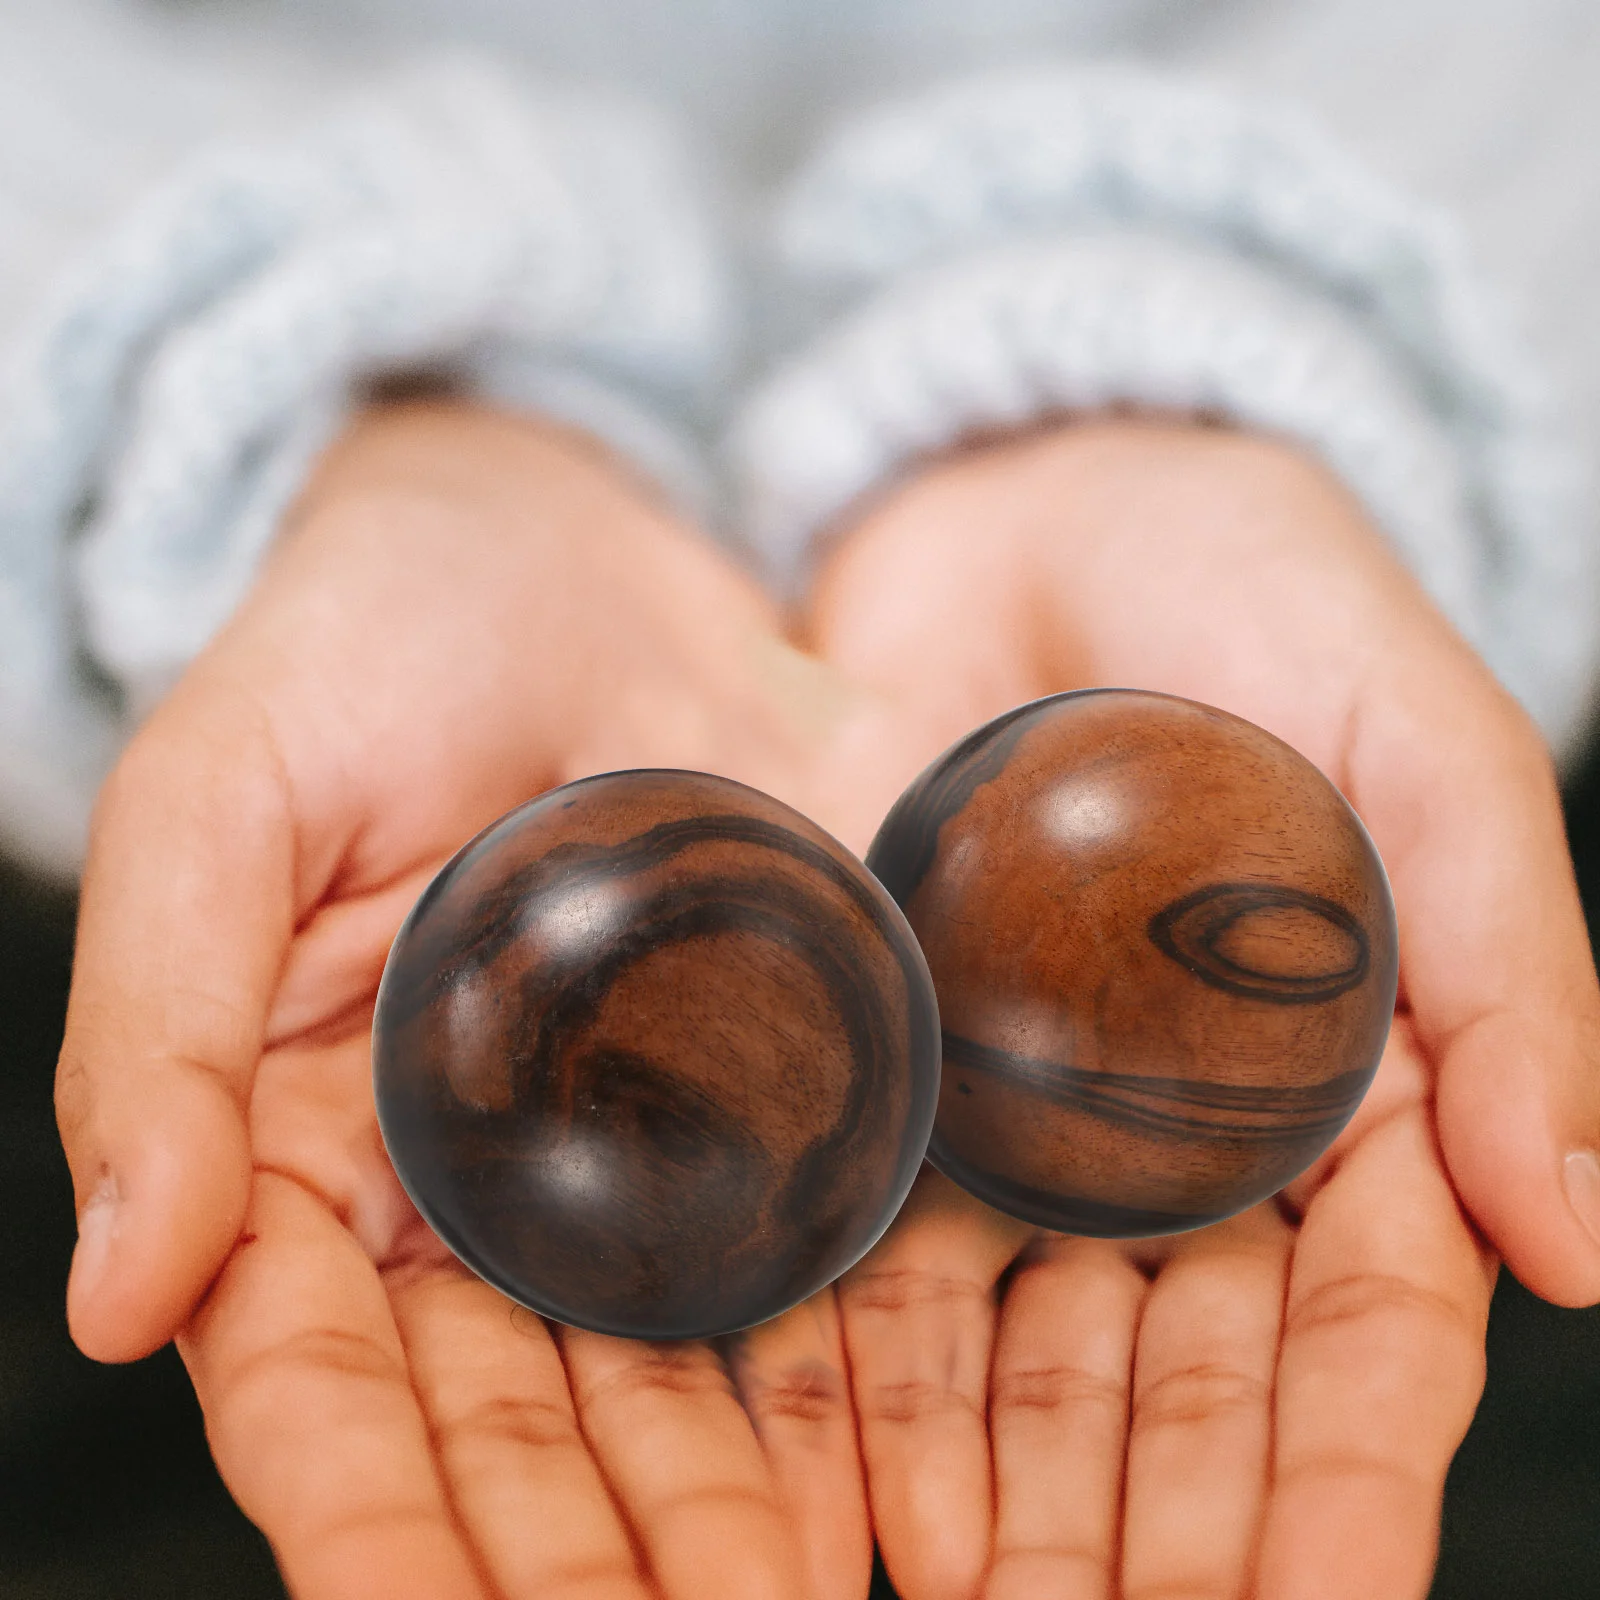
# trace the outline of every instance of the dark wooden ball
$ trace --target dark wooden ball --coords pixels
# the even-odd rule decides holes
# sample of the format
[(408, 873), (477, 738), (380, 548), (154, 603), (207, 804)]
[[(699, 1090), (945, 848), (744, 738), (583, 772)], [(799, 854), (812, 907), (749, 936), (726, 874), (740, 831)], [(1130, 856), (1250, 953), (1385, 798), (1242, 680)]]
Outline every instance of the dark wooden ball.
[(968, 736), (919, 777), (885, 819), (867, 862), (905, 910), (933, 972), (943, 1028), (943, 1080), (929, 1160), (979, 1198), (1024, 1220), (1069, 1233), (1129, 1237), (1180, 1231), (1221, 1219), (1272, 1195), (1311, 1164), (1355, 1111), (1378, 1065), (1397, 994), (1397, 931), (1386, 875), (1364, 827), (1335, 787), (1289, 746), (1240, 718), (1182, 699), (1133, 691), (1096, 690), (1053, 697), (1017, 708)]
[(853, 855), (795, 811), (745, 786), (695, 772), (639, 771), (589, 778), (553, 791), (511, 813), (466, 846), (429, 885), (397, 937), (380, 988), (373, 1035), (378, 1120), (395, 1169), (424, 1217), (467, 1266), (537, 1313), (601, 1332), (648, 1338), (710, 1337), (767, 1319), (826, 1285), (864, 1253), (892, 1219), (919, 1168), (934, 1114), (939, 1070), (937, 1012), (925, 963), (900, 911)]

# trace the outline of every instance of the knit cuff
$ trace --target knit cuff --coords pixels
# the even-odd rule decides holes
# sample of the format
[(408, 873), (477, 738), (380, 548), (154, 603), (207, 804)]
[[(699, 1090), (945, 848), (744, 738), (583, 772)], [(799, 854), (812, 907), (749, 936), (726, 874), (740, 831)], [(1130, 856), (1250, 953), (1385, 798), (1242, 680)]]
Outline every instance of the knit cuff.
[(781, 582), (796, 582), (817, 533), (913, 460), (973, 432), (1123, 404), (1188, 412), (1294, 438), (1342, 476), (1445, 611), (1557, 743), (1570, 738), (1583, 707), (1595, 634), (1595, 543), (1582, 523), (1573, 472), (1527, 364), (1485, 303), (1447, 228), (1367, 175), (1293, 118), (1129, 71), (1054, 72), (981, 79), (927, 94), (846, 126), (800, 174), (775, 216), (770, 294), (800, 308), (782, 352), (735, 422), (729, 448), (751, 538)]
[(208, 152), (102, 241), (35, 326), (0, 401), (0, 746), (0, 831), (38, 865), (70, 869), (79, 856), (91, 794), (126, 732), (234, 609), (308, 468), (372, 384), (414, 374), (591, 427), (681, 499), (700, 494), (696, 446), (662, 418), (694, 418), (722, 358), (723, 290), (698, 204), (672, 146), (652, 120), (603, 98), (535, 92), (475, 60), (449, 59), (397, 76), (292, 143)]

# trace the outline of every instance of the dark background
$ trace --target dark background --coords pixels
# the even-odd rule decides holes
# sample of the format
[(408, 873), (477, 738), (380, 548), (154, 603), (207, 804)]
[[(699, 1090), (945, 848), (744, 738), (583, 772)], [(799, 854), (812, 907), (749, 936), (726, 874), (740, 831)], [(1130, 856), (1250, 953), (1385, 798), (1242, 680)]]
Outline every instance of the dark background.
[[(225, 1595), (235, 1600), (283, 1596), (265, 1542), (236, 1511), (209, 1464), (199, 1414), (172, 1350), (127, 1368), (99, 1368), (75, 1353), (66, 1336), (60, 1301), (74, 1236), (70, 1185), (52, 1125), (51, 1078), (68, 985), (73, 907), (68, 897), (41, 889), (0, 865), (0, 1359), (0, 1595), (9, 1600), (171, 1600)], [(1600, 1312), (1561, 1311), (1542, 1305), (1503, 1274), (1489, 1330), (1488, 1390), (1449, 1480), (1436, 1600), (1577, 1600), (1600, 1594)], [(1593, 754), (1568, 787), (1568, 824), (1593, 935), (1600, 927), (1600, 759)]]

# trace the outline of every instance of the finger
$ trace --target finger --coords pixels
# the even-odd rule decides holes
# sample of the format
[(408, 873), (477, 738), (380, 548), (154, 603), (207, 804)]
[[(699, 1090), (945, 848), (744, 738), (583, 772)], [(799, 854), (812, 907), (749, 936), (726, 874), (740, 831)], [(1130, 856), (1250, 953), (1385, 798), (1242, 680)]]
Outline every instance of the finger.
[(1424, 1109), (1418, 1108), (1399, 1113), (1356, 1147), (1311, 1204), (1299, 1235), (1290, 1280), (1276, 1394), (1276, 1450), (1259, 1563), (1259, 1591), (1264, 1600), (1423, 1596), (1429, 1590), (1446, 1469), (1472, 1417), (1484, 1381), (1484, 1338), (1495, 1267), (1471, 1234), (1440, 1164)]
[(296, 1600), (481, 1600), (487, 1592), (450, 1512), (382, 1285), (370, 1260), (320, 1201), (291, 1179), (265, 1171), (256, 1180), (245, 1231), (225, 1269), (179, 1343), (206, 1417), (207, 1435), (219, 1469), (242, 1509), (267, 1535)]
[(266, 1007), (293, 928), (293, 848), (287, 801), (267, 737), (242, 700), (197, 692), (177, 697), (130, 749), (99, 801), (83, 887), (72, 996), (57, 1080), (57, 1116), (73, 1177), (80, 1235), (68, 1288), (68, 1315), (74, 1338), (85, 1353), (103, 1360), (135, 1359), (166, 1342), (187, 1315), (237, 1236), (248, 1200), (250, 1165), (243, 1109), (261, 1046)]
[(1272, 1397), (1292, 1232), (1270, 1204), (1185, 1238), (1163, 1266), (1146, 1303), (1138, 1337), (1128, 1458), (1122, 1568), (1125, 1600), (1177, 1594), (1225, 1597), (1242, 1594), (1262, 1514), (1269, 1466)]
[(269, 1049), (326, 1027), (329, 1022), (346, 1017), (354, 1010), (370, 1006), (396, 933), (406, 915), (438, 870), (439, 860), (430, 860), (425, 866), (403, 872), (398, 877), (367, 892), (324, 902), (300, 922), (276, 988), (265, 1028), (264, 1046)]
[(666, 1596), (692, 1600), (797, 1600), (808, 1592), (801, 1553), (773, 1477), (720, 1359), (706, 1343), (650, 1344), (562, 1328), (560, 1344), (582, 1431), (627, 1519), (653, 1578)]
[(583, 1600), (645, 1600), (647, 1592), (626, 1530), (581, 1435), (559, 1352), (546, 1325), (443, 1256), (432, 1264), (385, 1273), (399, 1331), (454, 1507), (499, 1594), (515, 1599), (557, 1600), (582, 1594)]
[(999, 1316), (989, 1400), (996, 1506), (994, 1552), (984, 1591), (985, 1600), (1104, 1600), (1113, 1593), (1135, 1332), (1148, 1285), (1143, 1275), (1113, 1246), (1097, 1241), (1053, 1238), (1030, 1249), (1005, 1289)]
[(752, 1423), (802, 1550), (812, 1595), (818, 1600), (841, 1600), (865, 1594), (870, 1581), (873, 1545), (836, 1297), (830, 1289), (730, 1342), (729, 1365), (738, 1397)]
[[(1445, 1160), (1467, 1209), (1516, 1273), (1536, 1293), (1569, 1305), (1600, 1300), (1600, 996), (1565, 839), (1556, 785), (1548, 757), (1530, 724), (1475, 686), (1475, 699), (1435, 665), (1427, 681), (1450, 683), (1450, 695), (1377, 697), (1362, 709), (1351, 756), (1351, 794), (1373, 831), (1394, 884), (1401, 934), (1402, 978), (1422, 1043), (1438, 1067), (1436, 1114)], [(1438, 727), (1462, 728), (1441, 740)]]
[(995, 1319), (995, 1284), (1032, 1232), (985, 1207), (927, 1168), (885, 1239), (837, 1285), (871, 1509), (885, 1568), (904, 1600), (938, 1600), (975, 1593), (990, 1556), (993, 1514), (987, 1399)]

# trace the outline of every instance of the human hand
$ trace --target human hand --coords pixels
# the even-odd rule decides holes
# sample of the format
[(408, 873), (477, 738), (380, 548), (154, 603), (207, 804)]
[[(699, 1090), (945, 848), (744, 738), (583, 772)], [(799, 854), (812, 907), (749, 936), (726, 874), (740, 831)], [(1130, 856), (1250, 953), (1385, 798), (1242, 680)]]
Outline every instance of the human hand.
[(389, 1167), (373, 1116), (369, 1038), (372, 1001), (392, 934), (434, 870), (483, 824), (544, 788), (594, 770), (660, 763), (718, 770), (780, 795), (863, 842), (890, 795), (856, 796), (878, 748), (849, 693), (781, 642), (770, 606), (704, 544), (634, 490), (598, 453), (550, 428), (443, 403), (371, 413), (325, 459), (247, 603), (135, 739), (97, 807), (57, 1102), (82, 1220), (67, 1302), (74, 1338), (99, 1359), (134, 1359), (176, 1335), (199, 1394), (219, 1469), (300, 1596), (665, 1595), (836, 1595), (865, 1591), (871, 1546), (831, 1291), (740, 1340), (732, 1369), (707, 1345), (655, 1347), (548, 1327), (470, 1275), (419, 1221)]
[(977, 1594), (1422, 1595), (1431, 1571), (1444, 1473), (1482, 1388), (1482, 1337), (1495, 1264), (1472, 1222), (1533, 1290), (1569, 1304), (1600, 1297), (1600, 1243), (1579, 1215), (1600, 1130), (1600, 1092), (1590, 1063), (1600, 1006), (1543, 744), (1334, 482), (1282, 444), (1183, 425), (1116, 421), (1041, 432), (937, 463), (869, 509), (822, 563), (810, 623), (823, 655), (896, 701), (927, 754), (1005, 707), (1047, 692), (1102, 683), (1168, 691), (1224, 707), (1269, 728), (1314, 760), (1351, 798), (1383, 852), (1395, 891), (1401, 934), (1401, 996), (1389, 1049), (1367, 1102), (1331, 1152), (1277, 1203), (1185, 1238), (1124, 1246), (1038, 1235), (930, 1180), (883, 1242), (839, 1287), (875, 1525), (890, 1573), (908, 1600)]

